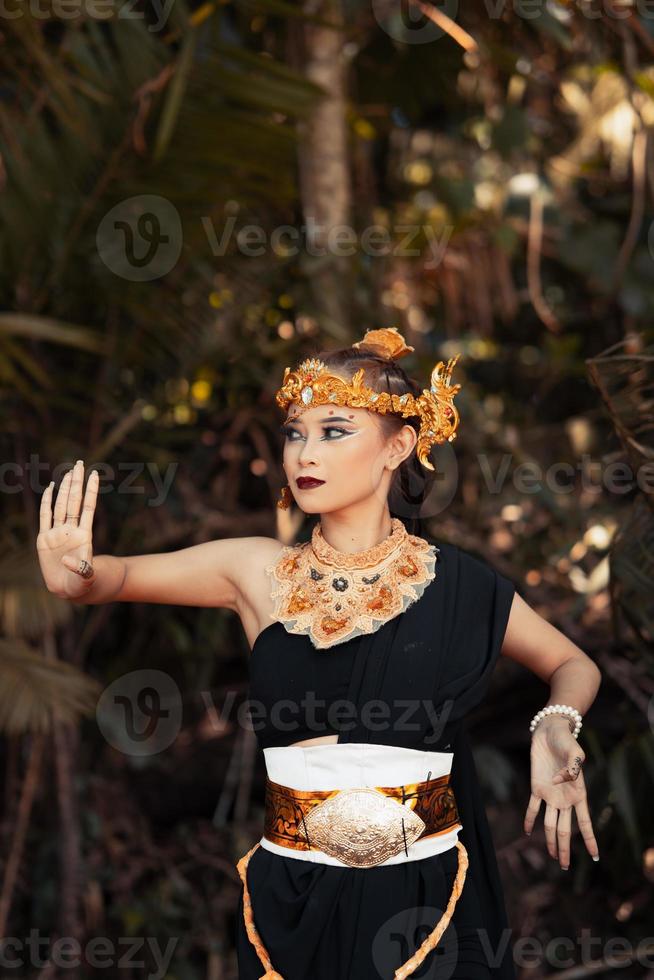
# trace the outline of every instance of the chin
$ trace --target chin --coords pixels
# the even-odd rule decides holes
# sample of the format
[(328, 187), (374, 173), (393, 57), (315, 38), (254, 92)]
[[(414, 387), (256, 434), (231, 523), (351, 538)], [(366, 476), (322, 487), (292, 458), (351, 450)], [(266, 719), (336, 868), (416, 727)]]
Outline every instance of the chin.
[(356, 503), (356, 500), (349, 500), (347, 501), (341, 501), (332, 505), (322, 505), (321, 509), (313, 511), (313, 513), (317, 513), (326, 514), (346, 511), (351, 506)]

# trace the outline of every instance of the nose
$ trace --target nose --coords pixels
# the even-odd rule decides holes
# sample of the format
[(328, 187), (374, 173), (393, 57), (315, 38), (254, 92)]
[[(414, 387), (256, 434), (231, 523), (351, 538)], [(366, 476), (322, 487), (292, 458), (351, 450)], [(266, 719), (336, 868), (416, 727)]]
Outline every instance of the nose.
[(298, 460), (301, 466), (305, 466), (316, 461), (316, 452), (311, 437), (307, 437), (307, 438), (299, 452)]

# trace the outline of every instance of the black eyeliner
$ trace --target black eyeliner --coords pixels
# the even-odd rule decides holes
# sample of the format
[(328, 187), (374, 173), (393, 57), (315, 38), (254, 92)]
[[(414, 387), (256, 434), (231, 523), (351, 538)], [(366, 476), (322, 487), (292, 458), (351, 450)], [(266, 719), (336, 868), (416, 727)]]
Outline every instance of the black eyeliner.
[[(344, 429), (339, 425), (326, 422), (323, 425), (323, 431), (334, 429), (344, 434), (351, 434), (353, 430)], [(286, 435), (292, 431), (300, 431), (292, 427), (292, 423), (284, 423), (278, 427), (281, 434)]]

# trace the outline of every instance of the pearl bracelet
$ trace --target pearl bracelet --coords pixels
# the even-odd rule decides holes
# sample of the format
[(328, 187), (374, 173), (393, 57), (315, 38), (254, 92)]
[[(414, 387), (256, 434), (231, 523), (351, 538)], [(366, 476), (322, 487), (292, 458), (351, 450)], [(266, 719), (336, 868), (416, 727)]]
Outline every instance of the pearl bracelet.
[(578, 710), (568, 705), (554, 704), (546, 707), (535, 714), (530, 724), (529, 730), (532, 734), (541, 720), (548, 715), (557, 713), (568, 717), (571, 727), (571, 731), (576, 739), (582, 726), (582, 717)]

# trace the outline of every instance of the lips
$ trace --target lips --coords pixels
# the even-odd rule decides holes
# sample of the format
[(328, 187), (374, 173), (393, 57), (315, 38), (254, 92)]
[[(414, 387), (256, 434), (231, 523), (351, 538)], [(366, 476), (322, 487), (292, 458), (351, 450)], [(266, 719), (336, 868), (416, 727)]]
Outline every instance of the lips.
[(299, 489), (307, 489), (318, 486), (322, 485), (324, 481), (308, 477), (301, 477), (296, 480)]

